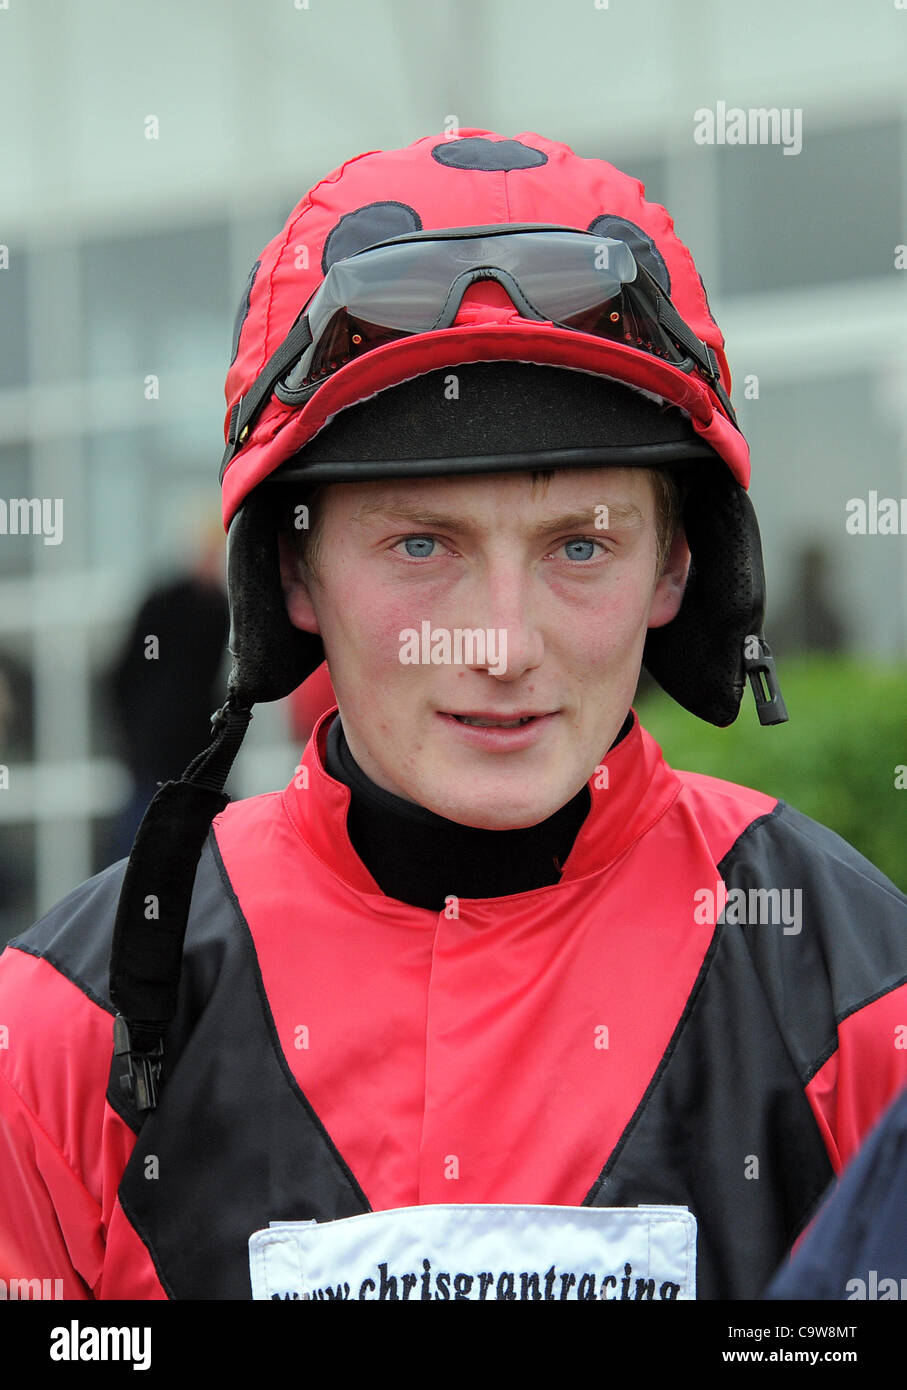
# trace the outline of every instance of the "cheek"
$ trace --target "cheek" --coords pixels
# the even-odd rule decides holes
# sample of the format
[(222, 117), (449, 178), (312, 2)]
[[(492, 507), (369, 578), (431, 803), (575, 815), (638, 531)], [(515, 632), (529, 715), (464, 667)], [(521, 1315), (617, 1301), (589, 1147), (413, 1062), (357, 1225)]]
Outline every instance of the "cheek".
[[(330, 611), (322, 615), (322, 630), (334, 663), (340, 669), (356, 668), (360, 671), (380, 672), (386, 677), (398, 672), (412, 674), (414, 668), (400, 663), (401, 633), (409, 627), (418, 630), (421, 619), (427, 615), (417, 603), (383, 591), (381, 586), (362, 580), (332, 585)], [(380, 690), (376, 689), (371, 694), (380, 697)]]
[(648, 610), (648, 592), (633, 584), (618, 581), (604, 592), (599, 591), (582, 609), (562, 610), (558, 616), (556, 640), (561, 649), (567, 648), (581, 661), (591, 666), (599, 666), (634, 656), (645, 639)]

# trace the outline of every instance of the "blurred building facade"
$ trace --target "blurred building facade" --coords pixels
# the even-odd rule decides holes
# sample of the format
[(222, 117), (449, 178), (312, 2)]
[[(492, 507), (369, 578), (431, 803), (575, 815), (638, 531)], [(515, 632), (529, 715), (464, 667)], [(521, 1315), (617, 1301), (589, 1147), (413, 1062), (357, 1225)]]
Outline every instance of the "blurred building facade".
[[(907, 496), (907, 334), (905, 328), (907, 213), (907, 11), (842, 3), (644, 0), (640, 3), (441, 3), (296, 0), (123, 7), (110, 0), (75, 7), (53, 0), (36, 9), (12, 0), (0, 15), (0, 115), (4, 130), (0, 222), (0, 497), (62, 500), (62, 535), (0, 535), (0, 670), (7, 690), (0, 798), (0, 860), (15, 867), (0, 914), (0, 939), (23, 927), (97, 867), (100, 844), (130, 790), (98, 686), (148, 584), (183, 567), (202, 516), (217, 515), (223, 391), (234, 314), (250, 266), (309, 184), (361, 150), (393, 147), (456, 124), (511, 134), (535, 129), (638, 175), (695, 254), (728, 345), (739, 417), (752, 445), (755, 502), (764, 537), (771, 617), (797, 595), (799, 554), (816, 549), (850, 649), (874, 657), (907, 657), (907, 540), (846, 533), (848, 499)], [(717, 106), (801, 111), (802, 149), (696, 142), (696, 112)], [(241, 796), (286, 784), (297, 758), (280, 708), (258, 708), (233, 784)]]

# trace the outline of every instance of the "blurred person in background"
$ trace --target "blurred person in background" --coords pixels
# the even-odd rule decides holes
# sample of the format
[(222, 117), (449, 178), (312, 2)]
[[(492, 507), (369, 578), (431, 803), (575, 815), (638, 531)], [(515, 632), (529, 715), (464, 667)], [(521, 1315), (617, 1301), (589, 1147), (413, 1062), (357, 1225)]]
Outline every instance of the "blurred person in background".
[(109, 676), (110, 701), (127, 766), (133, 779), (133, 791), (115, 826), (105, 862), (112, 862), (128, 854), (144, 811), (160, 784), (180, 776), (205, 740), (212, 712), (219, 702), (218, 680), (224, 660), (229, 629), (229, 612), (224, 580), (224, 545), (222, 533), (209, 525), (199, 535), (196, 562), (186, 573), (153, 587), (143, 600)]
[(845, 627), (832, 591), (832, 564), (827, 549), (819, 542), (811, 542), (799, 547), (795, 557), (795, 577), (788, 603), (773, 624), (774, 646), (778, 652), (840, 652), (847, 647)]

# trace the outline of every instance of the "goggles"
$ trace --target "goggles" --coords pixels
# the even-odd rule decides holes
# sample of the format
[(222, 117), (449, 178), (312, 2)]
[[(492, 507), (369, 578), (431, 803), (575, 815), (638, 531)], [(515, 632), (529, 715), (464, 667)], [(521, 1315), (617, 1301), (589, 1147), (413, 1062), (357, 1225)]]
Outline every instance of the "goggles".
[(547, 224), (496, 224), (404, 234), (375, 244), (334, 263), (249, 391), (232, 409), (222, 472), (245, 441), (254, 420), (272, 393), (285, 404), (303, 406), (327, 378), (353, 360), (386, 343), (408, 336), (452, 327), (467, 288), (477, 280), (492, 279), (502, 286), (521, 316), (628, 346), (705, 377), (735, 427), (737, 420), (721, 381), (716, 353), (685, 324), (656, 280), (636, 259), (626, 242)]

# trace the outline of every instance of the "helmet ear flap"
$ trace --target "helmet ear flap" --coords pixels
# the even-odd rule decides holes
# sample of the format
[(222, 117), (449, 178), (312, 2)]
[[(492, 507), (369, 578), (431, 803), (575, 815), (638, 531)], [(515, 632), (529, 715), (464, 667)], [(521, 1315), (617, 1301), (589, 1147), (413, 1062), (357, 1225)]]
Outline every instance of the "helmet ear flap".
[(245, 500), (230, 524), (227, 547), (227, 570), (230, 617), (229, 649), (233, 662), (228, 688), (242, 706), (279, 699), (293, 692), (326, 658), (320, 636), (295, 628), (288, 618), (281, 579), (278, 537), (280, 519), (277, 500), (264, 489), (256, 489)]
[(692, 560), (683, 601), (676, 617), (664, 627), (649, 629), (644, 650), (644, 665), (671, 698), (697, 716), (722, 728), (735, 721), (747, 679), (744, 661), (746, 637), (762, 634), (765, 594), (762, 548), (755, 512), (748, 495), (724, 467), (690, 473), (691, 485), (683, 505), (683, 522)]

